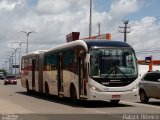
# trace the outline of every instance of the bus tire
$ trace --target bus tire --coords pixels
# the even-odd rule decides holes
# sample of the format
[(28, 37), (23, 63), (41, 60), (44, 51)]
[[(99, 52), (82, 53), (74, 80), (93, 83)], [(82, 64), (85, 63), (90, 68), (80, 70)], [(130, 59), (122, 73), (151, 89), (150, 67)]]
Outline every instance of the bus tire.
[(30, 95), (31, 91), (29, 88), (29, 84), (27, 79), (26, 81), (26, 85), (27, 93), (29, 93)]
[(49, 92), (49, 88), (47, 83), (45, 83), (45, 95), (48, 99), (50, 94)]
[(111, 102), (111, 104), (115, 105), (119, 104), (119, 101), (121, 100), (110, 100)]
[(146, 94), (144, 90), (141, 90), (140, 93), (140, 99), (141, 103), (148, 103), (149, 99)]
[(74, 86), (75, 85), (71, 85), (70, 92), (71, 100), (73, 104), (77, 104), (78, 99), (77, 101), (77, 95), (76, 90)]

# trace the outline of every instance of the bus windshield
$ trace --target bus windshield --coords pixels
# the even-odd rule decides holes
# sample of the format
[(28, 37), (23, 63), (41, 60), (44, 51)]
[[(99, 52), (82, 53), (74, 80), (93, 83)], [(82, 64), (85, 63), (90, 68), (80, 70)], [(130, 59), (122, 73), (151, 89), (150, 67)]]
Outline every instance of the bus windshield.
[(137, 69), (135, 53), (134, 53), (133, 49), (129, 48), (100, 48), (96, 49), (91, 49), (90, 52), (90, 76), (94, 78), (101, 78), (116, 79), (127, 78), (131, 78), (136, 77), (138, 73)]

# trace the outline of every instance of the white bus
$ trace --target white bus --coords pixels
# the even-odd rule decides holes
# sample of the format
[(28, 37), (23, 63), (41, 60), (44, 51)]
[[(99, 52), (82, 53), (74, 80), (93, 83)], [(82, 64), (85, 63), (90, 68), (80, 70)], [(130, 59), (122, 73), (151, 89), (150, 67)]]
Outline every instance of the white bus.
[(119, 103), (120, 99), (129, 95), (134, 95), (137, 90), (137, 84), (136, 80), (138, 76), (137, 62), (136, 58), (135, 53), (132, 47), (126, 43), (118, 41), (96, 40), (77, 40), (56, 47), (48, 51), (29, 54), (22, 57), (22, 73), (21, 78), (22, 82), (22, 86), (26, 88), (28, 92), (34, 91), (41, 92), (46, 94), (46, 96), (52, 95), (56, 95), (60, 97), (67, 97), (71, 98), (74, 102), (78, 100), (87, 100), (91, 101), (94, 100), (101, 101), (105, 101), (109, 100), (114, 103)]

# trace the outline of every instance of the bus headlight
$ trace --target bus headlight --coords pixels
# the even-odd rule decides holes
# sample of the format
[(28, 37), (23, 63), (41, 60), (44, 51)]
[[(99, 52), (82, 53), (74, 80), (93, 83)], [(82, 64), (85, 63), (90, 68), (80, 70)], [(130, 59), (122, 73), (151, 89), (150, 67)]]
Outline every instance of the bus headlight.
[(90, 87), (93, 91), (94, 90), (98, 92), (101, 92), (98, 88), (92, 85), (90, 85)]

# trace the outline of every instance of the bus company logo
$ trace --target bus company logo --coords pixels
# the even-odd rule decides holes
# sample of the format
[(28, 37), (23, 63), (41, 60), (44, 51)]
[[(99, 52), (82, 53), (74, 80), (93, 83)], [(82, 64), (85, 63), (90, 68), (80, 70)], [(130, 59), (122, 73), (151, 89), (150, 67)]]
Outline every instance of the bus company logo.
[(103, 85), (109, 85), (109, 82), (102, 82)]

